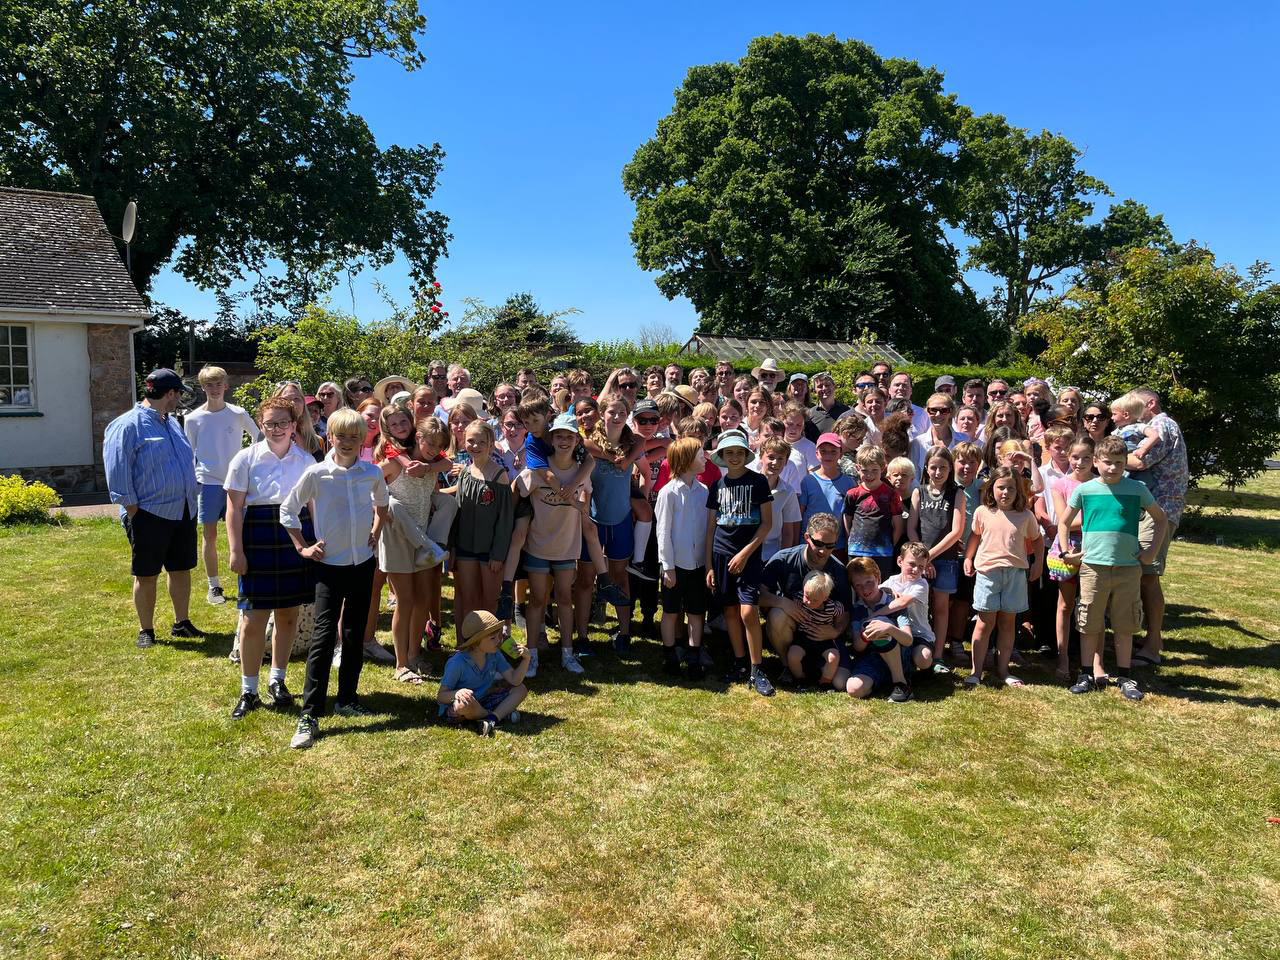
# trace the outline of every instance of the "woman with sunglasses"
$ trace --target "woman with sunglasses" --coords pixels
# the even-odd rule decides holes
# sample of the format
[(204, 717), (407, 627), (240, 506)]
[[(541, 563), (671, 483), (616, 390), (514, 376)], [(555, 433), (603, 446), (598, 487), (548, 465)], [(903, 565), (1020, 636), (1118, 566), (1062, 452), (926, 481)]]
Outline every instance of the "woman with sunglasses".
[(1081, 418), (1082, 430), (1095, 444), (1111, 433), (1112, 427), (1112, 422), (1109, 408), (1105, 404), (1097, 402), (1090, 402), (1084, 406)]
[(344, 405), (353, 409), (357, 409), (360, 403), (373, 395), (373, 386), (371, 378), (359, 375), (348, 378), (344, 383)]
[(342, 387), (330, 380), (319, 384), (315, 395), (320, 404), (320, 421), (322, 425), (327, 423), (327, 418), (335, 411), (344, 405), (344, 395)]

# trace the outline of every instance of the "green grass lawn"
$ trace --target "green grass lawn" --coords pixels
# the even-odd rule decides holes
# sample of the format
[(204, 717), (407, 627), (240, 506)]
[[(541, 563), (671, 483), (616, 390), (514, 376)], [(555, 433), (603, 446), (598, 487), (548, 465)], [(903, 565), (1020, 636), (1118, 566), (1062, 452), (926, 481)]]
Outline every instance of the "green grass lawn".
[[(484, 957), (1041, 957), (1280, 957), (1280, 829), (1265, 818), (1280, 815), (1280, 571), (1272, 550), (1280, 539), (1280, 476), (1238, 492), (1200, 491), (1209, 506), (1170, 554), (1168, 659), (1140, 705), (1106, 694), (1075, 698), (1053, 683), (1051, 669), (1028, 669), (1026, 689), (961, 692), (956, 683), (923, 681), (911, 705), (783, 693), (768, 701), (740, 689), (671, 687), (661, 679), (657, 646), (641, 642), (626, 661), (597, 656), (576, 683), (551, 664), (533, 683), (524, 720), (490, 740), (434, 724), (434, 688), (396, 685), (385, 668), (366, 666), (362, 686), (372, 719), (323, 721), (324, 739), (308, 753), (286, 749), (294, 719), (264, 710), (233, 723), (239, 670), (227, 661), (235, 610), (195, 604), (194, 619), (214, 636), (136, 651), (124, 538), (112, 521), (0, 531), (0, 953), (14, 957), (331, 958)], [(301, 690), (302, 664), (293, 663), (290, 683)]]

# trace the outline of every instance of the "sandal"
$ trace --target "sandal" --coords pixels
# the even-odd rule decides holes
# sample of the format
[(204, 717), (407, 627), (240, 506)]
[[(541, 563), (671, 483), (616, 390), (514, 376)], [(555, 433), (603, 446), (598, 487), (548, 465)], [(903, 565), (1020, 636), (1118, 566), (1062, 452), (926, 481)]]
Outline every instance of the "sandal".
[(418, 674), (408, 667), (402, 667), (397, 669), (392, 677), (397, 681), (415, 685), (420, 685), (425, 683), (424, 679)]

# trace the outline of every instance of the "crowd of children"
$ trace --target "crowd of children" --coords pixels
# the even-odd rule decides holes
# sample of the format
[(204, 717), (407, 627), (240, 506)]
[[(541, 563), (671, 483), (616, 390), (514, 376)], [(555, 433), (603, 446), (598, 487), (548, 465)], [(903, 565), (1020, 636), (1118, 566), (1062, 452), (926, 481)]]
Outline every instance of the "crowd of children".
[[(215, 549), (217, 521), (226, 518), (231, 568), (239, 577), (241, 693), (232, 715), (239, 718), (260, 706), (258, 671), (271, 629), (269, 699), (276, 708), (293, 704), (285, 676), (302, 609), (308, 665), (293, 747), (310, 747), (319, 734), (332, 660), (340, 663), (334, 712), (362, 715), (357, 686), (365, 658), (393, 665), (395, 680), (422, 686), (434, 668), (429, 653), (443, 649), (442, 579), (452, 578), (456, 652), (444, 664), (437, 696), (440, 717), (489, 733), (513, 719), (556, 634), (560, 667), (569, 675), (585, 674), (594, 656), (589, 627), (614, 612), (611, 648), (625, 657), (637, 632), (659, 638), (666, 674), (701, 683), (714, 662), (707, 639), (723, 633), (730, 653), (724, 679), (773, 696), (775, 682), (908, 701), (920, 673), (945, 676), (964, 663), (966, 688), (993, 674), (1001, 686), (1022, 686), (1014, 670), (1033, 647), (1056, 658), (1058, 679), (1070, 681), (1070, 653), (1078, 643), (1080, 672), (1070, 691), (1082, 694), (1105, 686), (1103, 631), (1114, 632), (1117, 685), (1129, 700), (1144, 696), (1133, 674), (1133, 635), (1142, 625), (1145, 573), (1164, 559), (1171, 522), (1151, 490), (1146, 460), (1168, 433), (1147, 390), (1101, 405), (1035, 380), (1016, 393), (1007, 383), (938, 379), (923, 409), (913, 404), (911, 376), (880, 364), (858, 375), (846, 405), (829, 374), (785, 376), (767, 360), (745, 376), (726, 363), (686, 372), (678, 366), (614, 370), (599, 393), (585, 371), (569, 371), (542, 388), (527, 369), (486, 397), (472, 387), (466, 369), (433, 364), (426, 385), (401, 377), (325, 382), (311, 398), (295, 383), (282, 383), (252, 416), (225, 401), (226, 374), (211, 366), (199, 374), (208, 401), (185, 418), (196, 466), (209, 603), (224, 602)], [(390, 651), (376, 641), (383, 602), (393, 605)], [(780, 657), (776, 670), (764, 662), (770, 646)]]

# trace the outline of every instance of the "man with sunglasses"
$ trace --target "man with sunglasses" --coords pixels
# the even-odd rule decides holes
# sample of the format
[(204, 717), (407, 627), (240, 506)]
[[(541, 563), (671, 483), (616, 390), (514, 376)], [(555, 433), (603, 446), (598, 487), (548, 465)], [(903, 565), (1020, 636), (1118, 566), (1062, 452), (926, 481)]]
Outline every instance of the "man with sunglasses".
[(1000, 379), (996, 379), (991, 381), (986, 390), (986, 397), (987, 405), (991, 405), (1004, 400), (1009, 396), (1009, 384), (1005, 381)]
[(714, 370), (714, 377), (717, 393), (715, 404), (718, 408), (728, 399), (733, 397), (732, 390), (735, 372), (732, 363), (722, 360), (716, 363)]
[[(766, 634), (775, 651), (784, 659), (794, 637), (797, 626), (803, 624), (808, 636), (817, 641), (836, 640), (843, 664), (848, 659), (840, 639), (848, 625), (852, 599), (848, 578), (840, 562), (832, 554), (839, 541), (839, 523), (832, 513), (816, 513), (808, 520), (804, 543), (778, 551), (765, 565), (761, 585), (759, 604), (766, 617)], [(804, 579), (812, 572), (826, 572), (836, 585), (830, 597), (841, 606), (841, 611), (830, 625), (811, 623), (803, 602)]]

